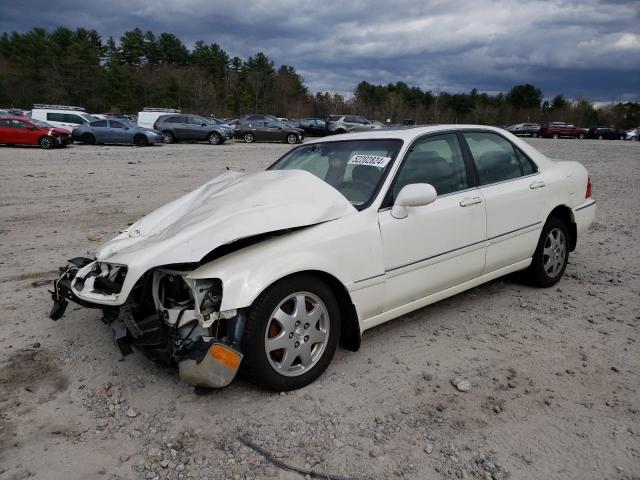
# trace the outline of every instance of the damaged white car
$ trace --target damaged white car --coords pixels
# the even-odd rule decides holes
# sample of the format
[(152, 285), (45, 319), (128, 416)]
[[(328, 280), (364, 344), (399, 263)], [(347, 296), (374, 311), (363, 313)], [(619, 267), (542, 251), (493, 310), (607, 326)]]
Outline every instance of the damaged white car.
[(587, 171), (577, 162), (551, 161), (522, 140), (502, 130), (489, 127), (443, 125), (327, 137), (292, 149), (264, 172), (248, 173), (228, 172), (142, 218), (100, 249), (94, 259), (73, 258), (55, 283), (51, 318), (60, 319), (69, 300), (86, 307), (101, 309), (123, 354), (135, 347), (157, 361), (178, 365), (181, 378), (195, 386), (217, 388), (230, 384), (239, 369), (258, 384), (277, 390), (292, 390), (309, 384), (327, 368), (338, 344), (355, 352), (366, 329), (503, 275), (524, 269), (533, 283), (544, 288), (555, 284), (564, 273), (569, 254), (595, 217), (595, 204)]

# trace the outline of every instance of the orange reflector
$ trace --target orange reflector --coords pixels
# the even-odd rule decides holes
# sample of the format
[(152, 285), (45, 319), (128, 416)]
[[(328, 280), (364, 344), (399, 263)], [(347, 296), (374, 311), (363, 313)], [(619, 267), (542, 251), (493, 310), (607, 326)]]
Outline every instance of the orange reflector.
[(213, 357), (221, 363), (231, 369), (236, 370), (239, 366), (241, 358), (239, 354), (233, 350), (220, 344), (214, 344), (209, 350), (209, 355)]

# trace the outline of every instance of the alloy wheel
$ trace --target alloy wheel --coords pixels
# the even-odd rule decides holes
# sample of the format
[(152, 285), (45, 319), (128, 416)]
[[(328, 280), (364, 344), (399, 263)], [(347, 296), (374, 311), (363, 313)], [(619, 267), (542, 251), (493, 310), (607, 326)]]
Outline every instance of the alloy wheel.
[(548, 234), (543, 247), (543, 267), (546, 274), (551, 278), (555, 278), (559, 273), (561, 271), (565, 261), (567, 252), (567, 242), (564, 232), (559, 228), (553, 228)]
[(290, 295), (280, 302), (271, 315), (265, 332), (264, 343), (266, 354), (272, 368), (282, 375), (287, 376), (297, 376), (307, 372), (318, 363), (321, 358), (329, 340), (330, 321), (328, 311), (325, 305), (319, 297), (309, 292), (297, 292)]

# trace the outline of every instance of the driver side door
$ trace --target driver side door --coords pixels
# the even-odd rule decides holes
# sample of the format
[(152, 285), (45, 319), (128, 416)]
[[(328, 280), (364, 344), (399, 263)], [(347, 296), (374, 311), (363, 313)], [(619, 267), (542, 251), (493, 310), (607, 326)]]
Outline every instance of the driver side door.
[[(463, 156), (458, 137), (455, 133), (423, 137), (417, 140), (408, 151), (396, 175), (379, 215), (379, 224), (382, 238), (386, 276), (385, 312), (470, 280), (481, 275), (485, 265), (486, 217), (484, 200), (479, 189), (473, 187), (473, 168)], [(390, 208), (403, 186), (417, 183), (427, 183), (432, 185), (439, 195), (432, 204), (416, 207), (410, 207), (406, 218), (399, 219), (392, 216)]]

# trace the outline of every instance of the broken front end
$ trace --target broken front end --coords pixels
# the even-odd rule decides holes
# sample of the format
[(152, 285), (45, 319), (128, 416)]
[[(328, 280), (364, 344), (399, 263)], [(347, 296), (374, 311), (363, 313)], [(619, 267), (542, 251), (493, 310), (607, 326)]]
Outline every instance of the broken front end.
[(220, 311), (222, 299), (222, 282), (218, 279), (191, 279), (187, 276), (198, 265), (188, 264), (154, 268), (140, 277), (124, 302), (119, 299), (127, 274), (127, 266), (74, 257), (62, 271), (60, 277), (55, 281), (52, 295), (54, 302), (50, 315), (53, 320), (58, 320), (64, 313), (69, 301), (88, 308), (102, 309), (104, 322), (111, 325), (114, 341), (124, 356), (131, 353), (134, 346), (152, 359), (163, 364), (177, 364), (181, 378), (194, 386), (213, 388), (225, 387), (234, 379), (242, 359), (240, 344), (245, 318), (245, 310)]

